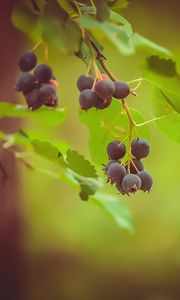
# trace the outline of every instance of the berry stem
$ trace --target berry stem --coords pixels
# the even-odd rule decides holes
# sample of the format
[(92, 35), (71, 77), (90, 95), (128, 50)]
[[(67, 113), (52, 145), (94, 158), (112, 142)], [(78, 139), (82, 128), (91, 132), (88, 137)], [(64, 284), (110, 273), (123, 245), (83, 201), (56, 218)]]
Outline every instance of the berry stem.
[(136, 124), (136, 127), (140, 127), (146, 125), (150, 123), (161, 119), (172, 115), (176, 114), (178, 113), (173, 113), (169, 114), (158, 117), (152, 119), (139, 124)]
[(99, 62), (104, 70), (112, 81), (116, 81), (118, 80), (111, 71), (110, 71), (105, 62), (106, 58), (100, 51), (94, 42), (89, 38), (89, 40), (92, 46), (96, 52), (97, 54), (96, 58)]
[(42, 42), (42, 38), (40, 41), (36, 43), (36, 44), (31, 50), (31, 52), (35, 52)]
[(46, 64), (48, 61), (48, 44), (46, 43), (44, 43), (44, 60)]
[(132, 135), (133, 129), (133, 125), (130, 121), (130, 125), (129, 138), (128, 153), (128, 165), (127, 170), (128, 168), (128, 173), (130, 173), (130, 166), (132, 158), (131, 149)]

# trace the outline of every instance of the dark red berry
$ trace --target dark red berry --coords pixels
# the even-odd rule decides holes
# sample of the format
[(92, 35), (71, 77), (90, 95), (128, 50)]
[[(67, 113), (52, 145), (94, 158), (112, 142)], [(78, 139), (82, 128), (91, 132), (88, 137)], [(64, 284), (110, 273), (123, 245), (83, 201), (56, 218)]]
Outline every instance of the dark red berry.
[(123, 190), (127, 193), (134, 193), (141, 188), (141, 180), (137, 175), (133, 174), (128, 174), (126, 175), (125, 175), (122, 181), (122, 186)]
[[(130, 173), (134, 174), (138, 173), (139, 170), (139, 172), (143, 170), (144, 170), (144, 168), (143, 163), (139, 160), (135, 158), (132, 159), (133, 163), (131, 161), (130, 166)], [(128, 165), (126, 161), (126, 170), (128, 170)]]
[(41, 83), (48, 83), (51, 79), (53, 75), (52, 70), (47, 64), (39, 64), (36, 68), (34, 72), (34, 75), (37, 81)]
[(119, 161), (115, 160), (110, 160), (105, 166), (104, 164), (104, 168), (103, 168), (105, 172), (106, 173), (107, 173), (108, 169), (112, 164), (117, 163), (121, 163)]
[(31, 91), (36, 85), (36, 81), (34, 76), (31, 74), (27, 72), (23, 72), (17, 79), (15, 89), (18, 91), (22, 91), (23, 93), (27, 93)]
[(112, 183), (117, 183), (121, 182), (126, 173), (126, 170), (124, 166), (117, 162), (118, 163), (114, 163), (112, 164), (108, 167), (107, 174), (108, 180)]
[(131, 152), (134, 157), (135, 155), (135, 157), (140, 159), (141, 158), (147, 157), (150, 152), (150, 146), (148, 142), (142, 138), (138, 138), (140, 139), (134, 139), (131, 144)]
[(44, 103), (54, 103), (55, 99), (57, 98), (56, 94), (56, 90), (49, 84), (42, 84), (39, 90), (39, 97), (42, 102), (42, 103), (46, 104)]
[(95, 106), (96, 103), (98, 99), (98, 97), (93, 90), (89, 89), (87, 89), (83, 90), (80, 94), (79, 99), (80, 106), (82, 110), (87, 110)]
[(153, 180), (151, 175), (147, 172), (145, 171), (142, 171), (136, 175), (141, 179), (142, 184), (141, 185), (141, 190), (145, 191), (143, 192), (148, 191), (148, 193), (151, 189), (153, 184)]
[(116, 187), (119, 192), (123, 195), (127, 194), (127, 192), (123, 189), (122, 184), (122, 182), (120, 182), (116, 184)]
[(114, 91), (113, 97), (117, 99), (122, 99), (126, 98), (129, 94), (130, 93), (130, 89), (127, 83), (122, 81), (115, 81), (114, 83), (115, 89), (115, 93)]
[(36, 55), (32, 52), (25, 52), (20, 56), (19, 63), (19, 68), (24, 72), (32, 70), (36, 65), (37, 61)]
[(101, 110), (107, 108), (111, 103), (112, 102), (112, 98), (108, 99), (104, 99), (104, 100), (100, 98), (99, 98), (96, 103), (95, 106), (96, 108)]
[(93, 76), (89, 75), (88, 76), (84, 75), (82, 75), (78, 78), (77, 82), (77, 86), (80, 92), (81, 91), (82, 91), (86, 89), (90, 89), (92, 88), (94, 83), (94, 79)]
[(105, 80), (98, 80), (95, 85), (94, 89), (96, 93), (99, 97), (103, 99), (107, 99), (111, 98), (115, 90), (115, 87), (113, 81), (112, 81), (108, 79), (103, 79)]
[(114, 159), (116, 160), (122, 158), (125, 154), (126, 152), (126, 148), (125, 144), (121, 143), (121, 141), (116, 140), (114, 141), (113, 141), (107, 145), (107, 152), (108, 156), (110, 159)]

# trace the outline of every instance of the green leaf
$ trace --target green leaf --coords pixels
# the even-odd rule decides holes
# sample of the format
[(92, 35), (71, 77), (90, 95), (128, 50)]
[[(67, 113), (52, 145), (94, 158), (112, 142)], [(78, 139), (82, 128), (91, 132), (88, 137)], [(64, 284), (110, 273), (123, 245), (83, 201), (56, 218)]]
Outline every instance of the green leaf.
[(107, 4), (108, 0), (94, 0), (94, 3), (96, 7), (96, 16), (97, 20), (101, 21), (99, 22), (103, 22), (107, 20), (108, 20), (108, 19), (110, 15), (109, 8)]
[(41, 31), (39, 23), (39, 19), (38, 16), (34, 15), (32, 11), (26, 6), (18, 5), (13, 9), (11, 17), (13, 25), (24, 33), (36, 43), (40, 41), (42, 38)]
[(41, 108), (35, 111), (32, 111), (28, 110), (26, 106), (19, 105), (15, 105), (7, 102), (0, 102), (0, 117), (6, 117), (4, 116), (11, 117), (21, 117), (30, 118), (35, 121), (39, 122), (40, 121), (52, 126), (56, 126), (60, 124), (64, 121), (66, 114), (66, 112), (64, 108), (51, 109), (44, 107)]
[(176, 62), (174, 61), (170, 58), (169, 59), (161, 58), (158, 56), (151, 56), (147, 58), (147, 65), (149, 70), (163, 76), (170, 77), (172, 77), (177, 76), (176, 67)]
[(50, 144), (49, 142), (36, 140), (32, 140), (31, 143), (35, 152), (39, 155), (40, 155), (52, 161), (54, 161), (58, 160), (58, 157), (62, 155), (57, 148)]
[(132, 54), (134, 51), (133, 45), (130, 43), (129, 36), (129, 27), (126, 25), (119, 26), (108, 22), (101, 23), (96, 20), (93, 16), (83, 15), (80, 19), (80, 25), (85, 28), (91, 31), (91, 32), (95, 37), (98, 35), (106, 37), (120, 52), (127, 55), (128, 54)]
[(123, 16), (116, 13), (112, 11), (110, 11), (110, 19), (118, 24), (124, 25), (124, 27), (123, 27), (129, 37), (131, 37), (133, 34), (132, 26), (131, 25)]
[(68, 165), (66, 166), (75, 172), (83, 176), (88, 177), (92, 177), (96, 178), (97, 176), (95, 168), (91, 165), (89, 161), (85, 159), (83, 155), (79, 154), (77, 151), (69, 149), (67, 152), (67, 156), (66, 158)]
[[(129, 123), (127, 115), (122, 114), (122, 110), (121, 105), (119, 101), (113, 100), (110, 106), (104, 110), (98, 110), (92, 109), (87, 112), (80, 112), (80, 120), (85, 123), (89, 130), (89, 146), (91, 155), (93, 162), (95, 162), (100, 166), (107, 161), (106, 147), (109, 142), (115, 139), (123, 140), (128, 136), (129, 132)], [(146, 139), (150, 139), (149, 134), (147, 126), (143, 126), (138, 128), (139, 135)], [(144, 120), (139, 112), (131, 109), (132, 116), (138, 124), (144, 122)]]
[(151, 54), (158, 55), (168, 56), (168, 57), (172, 55), (172, 53), (167, 49), (163, 47), (162, 47), (148, 39), (137, 33), (133, 33), (135, 34), (131, 37), (131, 43), (135, 48), (135, 49), (139, 50), (144, 50), (149, 53)]
[(156, 121), (156, 124), (159, 130), (170, 139), (175, 141), (176, 142), (180, 143), (180, 114), (175, 112), (172, 107), (168, 102), (170, 101), (164, 92), (163, 92), (158, 89), (154, 89), (153, 92), (152, 97), (152, 101), (153, 115), (156, 117), (163, 117)]
[(111, 2), (110, 0), (108, 4), (111, 8), (111, 10), (118, 12), (119, 12), (124, 9), (128, 6), (128, 1), (126, 0), (111, 0)]
[(127, 229), (131, 232), (133, 231), (133, 229), (131, 217), (128, 209), (124, 204), (119, 198), (112, 195), (103, 193), (101, 192), (97, 192), (95, 195), (91, 196), (92, 201), (97, 205), (100, 207), (112, 217), (118, 225), (120, 227)]
[(89, 178), (84, 176), (82, 176), (71, 170), (67, 170), (65, 173), (66, 179), (70, 180), (73, 185), (77, 185), (77, 182), (80, 188), (80, 192), (79, 195), (82, 201), (87, 201), (90, 195), (94, 195), (101, 186), (101, 183), (97, 180), (93, 178)]
[(80, 29), (76, 22), (67, 18), (66, 16), (60, 13), (60, 16), (58, 15), (51, 14), (48, 12), (42, 16), (40, 21), (42, 28), (42, 32), (44, 40), (53, 47), (65, 54), (70, 55), (74, 54), (76, 52), (80, 49), (81, 41), (81, 36), (82, 34)]
[[(172, 107), (172, 108), (178, 112), (180, 112), (180, 76), (176, 74), (175, 62), (171, 60), (167, 60), (159, 58), (157, 60), (158, 63), (154, 63), (154, 57), (153, 59), (153, 63), (149, 64), (149, 59), (143, 69), (144, 71), (144, 76), (145, 80), (160, 90), (168, 97), (163, 99), (168, 102)], [(168, 101), (166, 100), (169, 99)]]
[(58, 4), (70, 15), (75, 11), (73, 6), (69, 1), (65, 0), (57, 0)]

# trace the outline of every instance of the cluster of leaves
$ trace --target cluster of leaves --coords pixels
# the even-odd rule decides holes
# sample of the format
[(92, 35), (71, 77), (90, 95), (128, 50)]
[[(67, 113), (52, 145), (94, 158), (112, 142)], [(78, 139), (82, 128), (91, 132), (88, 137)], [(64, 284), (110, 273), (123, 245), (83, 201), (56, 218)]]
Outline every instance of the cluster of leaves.
[[(22, 4), (15, 7), (12, 16), (12, 23), (23, 32), (35, 43), (41, 41), (68, 55), (74, 54), (87, 63), (90, 61), (86, 43), (83, 39), (83, 30), (87, 30), (100, 49), (104, 49), (100, 42), (105, 39), (111, 43), (122, 55), (131, 55), (139, 49), (145, 52), (147, 58), (143, 65), (143, 80), (147, 82), (153, 86), (152, 97), (153, 113), (155, 117), (161, 117), (156, 122), (158, 128), (171, 139), (180, 143), (180, 119), (179, 115), (180, 109), (180, 78), (178, 66), (178, 62), (170, 51), (145, 38), (139, 34), (133, 32), (131, 25), (121, 14), (122, 10), (127, 6), (127, 0), (68, 0), (44, 1), (38, 0), (26, 5)], [(128, 211), (119, 198), (103, 192), (103, 185), (96, 172), (100, 170), (102, 162), (106, 160), (106, 153), (102, 151), (106, 144), (113, 139), (117, 132), (120, 139), (125, 138), (128, 127), (127, 117), (119, 111), (119, 103), (114, 102), (108, 109), (97, 113), (93, 110), (86, 113), (81, 112), (80, 120), (88, 126), (90, 139), (89, 143), (91, 156), (96, 169), (82, 155), (71, 149), (63, 142), (42, 139), (38, 137), (34, 138), (29, 134), (16, 133), (12, 136), (0, 135), (3, 141), (24, 144), (32, 149), (37, 154), (51, 161), (60, 167), (62, 172), (58, 174), (58, 178), (67, 182), (80, 190), (80, 196), (82, 200), (87, 200), (89, 196), (94, 201), (112, 215), (119, 225), (131, 229), (131, 223)], [(0, 117), (29, 117), (38, 122), (46, 122), (54, 127), (64, 121), (66, 112), (63, 108), (54, 111), (43, 108), (38, 111), (31, 113), (21, 106), (16, 106), (6, 103), (0, 103)], [(141, 138), (149, 139), (149, 134), (147, 126), (138, 127)], [(143, 118), (138, 111), (131, 109), (131, 113), (138, 124), (144, 122)], [(119, 114), (122, 115), (119, 123)]]

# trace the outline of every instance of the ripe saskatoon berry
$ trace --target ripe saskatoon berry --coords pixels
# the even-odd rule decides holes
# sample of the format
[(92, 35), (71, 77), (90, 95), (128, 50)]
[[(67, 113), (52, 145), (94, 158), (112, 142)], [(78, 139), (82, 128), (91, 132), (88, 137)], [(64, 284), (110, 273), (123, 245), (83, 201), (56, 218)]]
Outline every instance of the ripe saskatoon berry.
[(94, 106), (96, 103), (98, 99), (98, 97), (94, 92), (94, 91), (90, 89), (86, 89), (84, 90), (80, 93), (79, 100), (80, 106), (82, 110), (88, 110), (90, 108), (94, 107)]
[(39, 90), (38, 88), (34, 88), (34, 89), (29, 92), (30, 93), (25, 94), (25, 98), (28, 105), (28, 108), (32, 108), (30, 109), (35, 110), (42, 106), (43, 103), (42, 102), (39, 97)]
[(36, 65), (37, 64), (37, 60), (36, 55), (32, 52), (25, 52), (20, 56), (19, 63), (19, 68), (24, 72), (32, 70)]
[(148, 172), (144, 171), (142, 171), (136, 175), (141, 179), (142, 184), (141, 185), (141, 190), (145, 191), (143, 192), (148, 191), (148, 193), (151, 189), (153, 184), (153, 182), (151, 175)]
[(77, 81), (77, 86), (80, 92), (86, 89), (91, 89), (93, 85), (94, 81), (94, 79), (91, 75), (85, 76), (86, 75), (81, 75)]
[(99, 97), (103, 99), (107, 99), (111, 98), (113, 94), (115, 91), (115, 87), (113, 81), (112, 81), (108, 79), (103, 79), (105, 80), (98, 80), (95, 85), (94, 89), (96, 93)]
[(27, 72), (23, 72), (17, 79), (15, 89), (18, 91), (22, 91), (23, 93), (27, 93), (32, 90), (35, 86), (36, 80), (35, 82), (35, 77), (31, 74)]
[(147, 157), (150, 151), (150, 147), (149, 143), (145, 140), (141, 138), (137, 139), (134, 139), (131, 144), (131, 153), (137, 158), (142, 158)]
[(103, 170), (104, 170), (106, 174), (108, 170), (108, 169), (111, 165), (115, 163), (119, 163), (119, 161), (115, 160), (111, 160), (105, 165), (104, 166)]
[(122, 99), (126, 98), (129, 94), (130, 93), (130, 89), (127, 83), (122, 81), (115, 81), (114, 83), (115, 89), (115, 93), (114, 91), (113, 97), (117, 99)]
[(120, 182), (116, 184), (116, 187), (119, 192), (123, 195), (127, 194), (123, 188), (122, 187), (122, 182)]
[(112, 183), (117, 183), (121, 182), (126, 173), (126, 171), (125, 167), (121, 165), (121, 164), (117, 162), (118, 163), (114, 163), (112, 164), (108, 167), (107, 174), (108, 180)]
[(122, 181), (122, 185), (123, 191), (124, 189), (126, 193), (134, 193), (141, 188), (141, 180), (137, 175), (133, 174), (129, 174), (125, 175)]
[[(135, 174), (136, 174), (141, 171), (145, 169), (144, 168), (143, 163), (139, 160), (135, 158), (132, 159), (133, 163), (131, 161), (130, 166), (130, 173)], [(126, 170), (128, 169), (128, 165), (126, 162)], [(133, 164), (134, 162), (134, 166)], [(136, 165), (136, 169), (135, 167)]]
[(39, 90), (39, 98), (42, 103), (46, 103), (46, 104), (48, 103), (53, 104), (56, 98), (56, 90), (49, 84), (42, 84)]
[(111, 103), (112, 102), (112, 98), (108, 99), (104, 99), (104, 100), (100, 98), (99, 98), (96, 103), (95, 106), (96, 108), (101, 110), (107, 108)]
[(126, 146), (123, 144), (121, 144), (121, 141), (115, 140), (113, 141), (107, 145), (107, 152), (108, 156), (110, 159), (114, 159), (116, 160), (121, 158), (125, 155), (126, 151)]
[(52, 69), (46, 64), (39, 64), (36, 68), (34, 72), (34, 75), (37, 81), (41, 83), (47, 83), (52, 77)]

